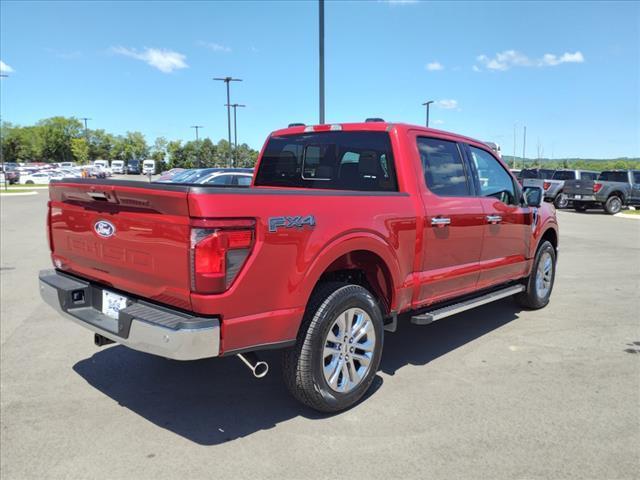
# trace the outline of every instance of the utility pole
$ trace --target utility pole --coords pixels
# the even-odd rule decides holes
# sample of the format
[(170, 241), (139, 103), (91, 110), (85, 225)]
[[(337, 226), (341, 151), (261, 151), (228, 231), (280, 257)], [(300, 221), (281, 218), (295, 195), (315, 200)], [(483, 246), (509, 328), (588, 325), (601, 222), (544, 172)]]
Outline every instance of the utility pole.
[(231, 122), (230, 103), (231, 105), (230, 96), (230, 82), (235, 81), (242, 81), (242, 79), (235, 78), (229, 76), (225, 77), (219, 77), (213, 78), (213, 80), (225, 82), (226, 86), (227, 100), (228, 125), (228, 136), (229, 148), (228, 165), (232, 167), (231, 142)]
[(525, 156), (526, 154), (526, 126), (524, 126), (523, 137), (523, 170), (526, 166)]
[(198, 133), (199, 129), (204, 128), (202, 125), (195, 125), (190, 127), (195, 129), (196, 143), (196, 145), (198, 149), (198, 156), (197, 163), (199, 169), (201, 166), (200, 150), (199, 137)]
[(319, 0), (318, 4), (319, 10), (319, 124), (325, 124), (325, 93), (324, 54), (324, 0)]
[(432, 100), (422, 103), (423, 106), (426, 106), (426, 126), (428, 129), (429, 125), (429, 116), (430, 104), (435, 103), (433, 102), (435, 101)]
[[(2, 125), (1, 116), (0, 119), (0, 159), (2, 170), (3, 175), (4, 174), (4, 180), (5, 191), (9, 190), (8, 189), (8, 181), (6, 177), (5, 165), (4, 158), (4, 151), (2, 143)], [(0, 78), (8, 78), (8, 74), (0, 74)]]

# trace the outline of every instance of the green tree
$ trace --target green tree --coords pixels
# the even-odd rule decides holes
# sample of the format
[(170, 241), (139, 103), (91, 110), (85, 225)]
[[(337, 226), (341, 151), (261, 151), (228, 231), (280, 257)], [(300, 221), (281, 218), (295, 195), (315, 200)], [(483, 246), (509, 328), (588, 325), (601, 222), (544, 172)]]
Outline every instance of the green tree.
[(71, 149), (71, 140), (82, 136), (83, 132), (82, 123), (75, 118), (55, 117), (39, 121), (36, 127), (39, 127), (38, 131), (42, 141), (42, 151), (41, 149), (42, 160), (50, 162), (57, 162), (72, 161), (73, 155)]
[(85, 138), (71, 138), (71, 149), (73, 156), (75, 160), (78, 164), (85, 164), (89, 162), (89, 144)]
[(114, 136), (102, 129), (96, 130), (89, 130), (89, 160), (103, 159), (110, 160), (114, 159), (113, 156), (114, 140), (115, 142)]
[[(168, 141), (163, 137), (157, 137), (151, 150), (151, 157), (158, 163), (164, 163), (165, 161), (167, 150)], [(158, 164), (158, 168), (162, 168), (159, 166)]]

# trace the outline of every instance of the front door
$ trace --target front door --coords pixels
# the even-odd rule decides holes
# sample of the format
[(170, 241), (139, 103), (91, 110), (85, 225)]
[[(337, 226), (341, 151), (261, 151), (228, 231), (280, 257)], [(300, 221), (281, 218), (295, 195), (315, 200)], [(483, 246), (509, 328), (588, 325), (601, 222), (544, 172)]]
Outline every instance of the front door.
[(424, 240), (422, 244), (422, 270), (418, 276), (418, 283), (414, 299), (414, 307), (422, 306), (468, 293), (475, 289), (480, 269), (479, 265), (484, 225), (484, 214), (480, 199), (473, 195), (472, 179), (468, 168), (463, 159), (460, 146), (457, 142), (439, 138), (417, 136), (416, 140), (422, 168), (418, 181), (424, 207)]
[(488, 151), (474, 146), (467, 146), (467, 150), (470, 166), (474, 173), (476, 188), (484, 215), (484, 228), (483, 245), (480, 259), (481, 269), (477, 287), (480, 289), (527, 276), (529, 247), (532, 230), (531, 226), (534, 213), (531, 208), (522, 206), (513, 178), (501, 162)]

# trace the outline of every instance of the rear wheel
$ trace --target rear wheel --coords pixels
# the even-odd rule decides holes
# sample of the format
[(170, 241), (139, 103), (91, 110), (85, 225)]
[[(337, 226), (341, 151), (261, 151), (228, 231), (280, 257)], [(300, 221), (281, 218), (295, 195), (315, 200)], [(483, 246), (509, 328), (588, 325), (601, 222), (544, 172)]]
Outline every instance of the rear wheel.
[(358, 285), (330, 281), (316, 289), (310, 301), (301, 326), (296, 345), (283, 353), (283, 372), (285, 383), (294, 397), (311, 408), (324, 412), (336, 412), (350, 407), (360, 400), (369, 388), (376, 374), (380, 361), (383, 344), (383, 317), (377, 302), (369, 291)]
[(557, 209), (562, 209), (567, 207), (569, 202), (567, 195), (563, 193), (559, 193), (554, 200), (554, 204)]
[(616, 195), (611, 195), (603, 205), (605, 212), (612, 215), (619, 213), (622, 209), (623, 204), (622, 203), (622, 199)]
[(516, 299), (519, 304), (530, 309), (538, 309), (542, 308), (548, 304), (553, 287), (555, 278), (556, 260), (556, 253), (552, 244), (548, 241), (544, 241), (539, 247), (534, 260), (532, 271), (525, 285), (526, 289), (521, 293), (516, 295)]
[(25, 183), (25, 184), (29, 184), (30, 185), (35, 183), (31, 180), (27, 180)]

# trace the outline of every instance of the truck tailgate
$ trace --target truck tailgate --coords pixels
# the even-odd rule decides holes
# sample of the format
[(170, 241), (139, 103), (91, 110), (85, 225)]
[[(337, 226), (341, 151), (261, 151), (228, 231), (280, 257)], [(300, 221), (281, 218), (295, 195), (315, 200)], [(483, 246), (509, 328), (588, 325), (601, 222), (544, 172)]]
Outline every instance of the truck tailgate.
[(582, 195), (593, 195), (594, 193), (593, 187), (595, 182), (591, 180), (566, 180), (565, 182), (563, 192), (569, 196)]
[(63, 180), (50, 183), (50, 237), (53, 261), (57, 268), (153, 300), (184, 309), (190, 309), (190, 231), (187, 187), (167, 185), (156, 185), (130, 181), (118, 182), (84, 180), (80, 181)]

